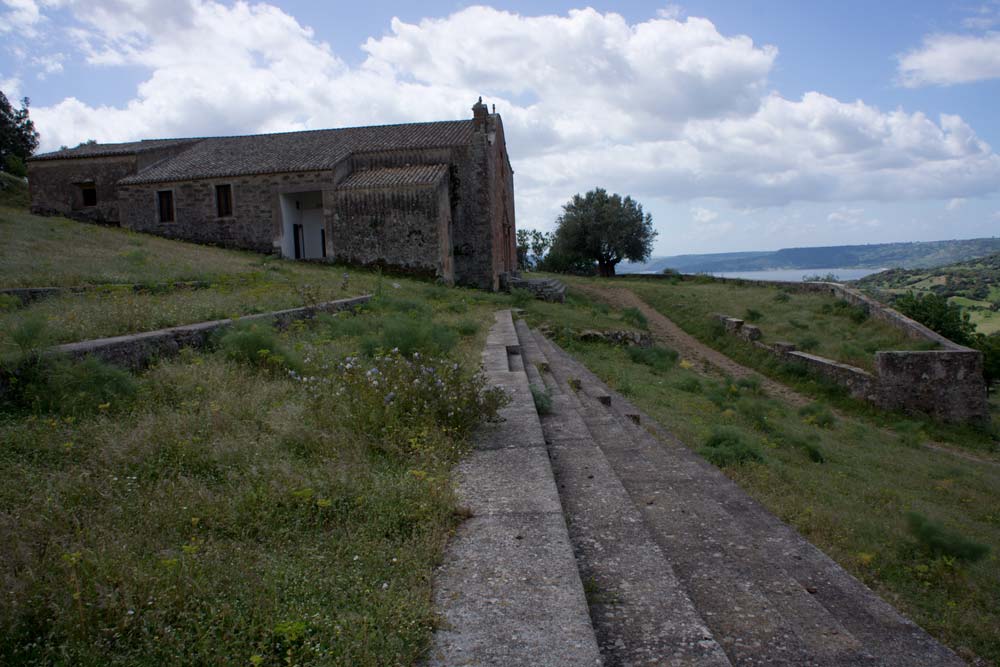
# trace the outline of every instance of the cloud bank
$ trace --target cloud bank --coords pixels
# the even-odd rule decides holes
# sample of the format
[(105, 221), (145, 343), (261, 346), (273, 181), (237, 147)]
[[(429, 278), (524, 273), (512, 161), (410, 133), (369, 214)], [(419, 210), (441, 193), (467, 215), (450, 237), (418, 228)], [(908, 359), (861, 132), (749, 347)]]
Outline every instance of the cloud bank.
[[(229, 134), (469, 117), (471, 104), (480, 94), (503, 115), (517, 180), (518, 218), (527, 226), (545, 226), (572, 194), (599, 185), (642, 198), (676, 202), (715, 197), (733, 207), (778, 206), (790, 203), (975, 197), (998, 191), (1000, 159), (960, 117), (875, 108), (860, 101), (844, 102), (813, 91), (794, 101), (769, 90), (768, 78), (779, 52), (744, 35), (726, 36), (707, 20), (667, 11), (633, 25), (617, 14), (584, 9), (557, 16), (526, 16), (485, 7), (469, 7), (445, 17), (407, 23), (394, 18), (386, 35), (364, 42), (364, 62), (350, 67), (313, 31), (279, 8), (265, 3), (227, 5), (206, 0), (165, 3), (152, 0), (50, 0), (45, 4), (16, 0), (21, 16), (39, 26), (54, 5), (76, 19), (62, 24), (59, 42), (68, 40), (92, 67), (140, 67), (149, 73), (131, 100), (120, 106), (94, 106), (73, 98), (32, 110), (46, 150), (90, 139), (120, 141), (149, 137)], [(936, 75), (914, 52), (908, 71), (913, 81), (931, 81)]]

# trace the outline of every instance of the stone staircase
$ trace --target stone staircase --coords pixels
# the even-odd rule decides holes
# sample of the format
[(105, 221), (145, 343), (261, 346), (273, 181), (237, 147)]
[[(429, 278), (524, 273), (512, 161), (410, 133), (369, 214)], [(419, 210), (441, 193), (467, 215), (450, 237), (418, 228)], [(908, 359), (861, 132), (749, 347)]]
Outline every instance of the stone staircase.
[(565, 302), (566, 288), (565, 284), (558, 280), (549, 278), (541, 279), (526, 279), (518, 277), (510, 277), (508, 280), (508, 286), (512, 289), (524, 289), (533, 293), (537, 299), (546, 301), (562, 303)]
[[(438, 598), (449, 628), (435, 636), (436, 664), (527, 665), (813, 665), (957, 666), (964, 663), (752, 499), (714, 467), (656, 426), (649, 418), (549, 340), (501, 312), (483, 357), (490, 374), (516, 395), (504, 423), (486, 430), (476, 452), (460, 468), (458, 492), (475, 515), (460, 530), (447, 562), (479, 548), (479, 555), (451, 568), (466, 570), (466, 580), (438, 583)], [(497, 567), (511, 568), (487, 590), (474, 586), (464, 592), (462, 612), (449, 603), (449, 591), (492, 576)], [(537, 416), (528, 385), (551, 395), (551, 412)], [(487, 633), (473, 622), (482, 607), (492, 614)], [(494, 639), (502, 642), (503, 656), (485, 650)], [(550, 540), (544, 547), (529, 540)], [(484, 528), (465, 527), (478, 520)]]

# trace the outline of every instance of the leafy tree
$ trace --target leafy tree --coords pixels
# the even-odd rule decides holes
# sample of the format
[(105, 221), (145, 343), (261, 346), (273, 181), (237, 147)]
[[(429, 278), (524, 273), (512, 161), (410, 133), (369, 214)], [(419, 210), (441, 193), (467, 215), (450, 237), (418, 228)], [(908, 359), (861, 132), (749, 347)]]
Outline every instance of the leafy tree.
[(533, 229), (518, 229), (516, 233), (518, 263), (520, 270), (531, 270), (538, 267), (551, 245), (552, 239), (552, 234)]
[(973, 347), (981, 352), (983, 356), (983, 364), (984, 376), (988, 392), (1000, 379), (1000, 332), (996, 332), (989, 335), (977, 334), (972, 344)]
[(4, 93), (0, 90), (0, 169), (11, 172), (22, 171), (24, 166), (24, 161), (33, 154), (38, 145), (39, 133), (35, 131), (33, 122), (29, 117), (28, 107), (30, 102), (27, 97), (22, 98), (20, 110), (14, 110)]
[(976, 327), (970, 320), (969, 314), (965, 312), (956, 304), (950, 303), (946, 297), (931, 293), (921, 295), (910, 292), (905, 295), (898, 297), (894, 303), (895, 307), (905, 315), (923, 324), (934, 331), (951, 340), (962, 345), (968, 345), (972, 343)]
[(552, 239), (551, 255), (553, 262), (546, 264), (555, 270), (558, 265), (563, 270), (578, 270), (589, 266), (591, 273), (595, 262), (600, 276), (614, 276), (616, 264), (625, 259), (642, 262), (649, 258), (657, 233), (653, 228), (651, 216), (644, 212), (641, 205), (628, 196), (623, 198), (618, 194), (609, 194), (601, 187), (582, 195), (576, 194), (563, 208), (563, 213), (557, 221), (557, 228)]

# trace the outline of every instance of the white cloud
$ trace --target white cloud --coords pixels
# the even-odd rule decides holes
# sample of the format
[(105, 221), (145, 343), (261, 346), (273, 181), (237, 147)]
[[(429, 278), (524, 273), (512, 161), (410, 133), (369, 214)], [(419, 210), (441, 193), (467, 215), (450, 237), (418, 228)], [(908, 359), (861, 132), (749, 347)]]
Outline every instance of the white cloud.
[(7, 6), (7, 11), (0, 15), (0, 34), (14, 32), (19, 32), (30, 36), (34, 34), (36, 25), (42, 20), (42, 15), (38, 4), (33, 0), (2, 0), (3, 5)]
[(947, 202), (946, 207), (947, 211), (954, 211), (958, 210), (966, 203), (966, 199), (962, 198), (953, 198)]
[(719, 213), (715, 211), (701, 207), (696, 207), (691, 209), (692, 218), (695, 222), (704, 224), (713, 222), (719, 217)]
[(41, 80), (46, 78), (49, 75), (63, 72), (63, 65), (62, 63), (65, 58), (64, 54), (60, 53), (56, 53), (32, 58), (32, 64), (40, 69), (37, 78)]
[(899, 56), (898, 72), (900, 83), (907, 87), (917, 87), (931, 85), (949, 85), (981, 81), (1000, 77), (1000, 32), (989, 32), (983, 35), (937, 34), (925, 37), (920, 48)]
[(21, 90), (22, 81), (17, 77), (10, 77), (6, 78), (0, 78), (0, 89), (8, 99), (11, 104), (19, 107), (18, 100), (22, 99)]
[(72, 0), (79, 21), (69, 28), (93, 66), (137, 65), (150, 71), (132, 100), (121, 106), (92, 106), (73, 98), (31, 111), (46, 149), (94, 138), (101, 141), (283, 130), (470, 117), (470, 104), (481, 94), (502, 113), (516, 173), (518, 217), (527, 227), (549, 225), (570, 195), (599, 185), (646, 200), (675, 201), (715, 198), (734, 208), (782, 205), (792, 201), (846, 201), (973, 197), (998, 190), (1000, 159), (957, 115), (932, 120), (920, 112), (883, 111), (859, 101), (846, 103), (812, 91), (795, 101), (767, 92), (767, 78), (778, 52), (772, 47), (757, 45), (747, 36), (724, 36), (706, 19), (657, 17), (632, 26), (620, 15), (585, 9), (558, 16), (526, 17), (485, 7), (471, 7), (442, 18), (409, 23), (394, 19), (389, 34), (364, 42), (365, 61), (350, 67), (309, 29), (278, 8), (265, 4), (225, 5), (207, 0), (166, 3), (144, 0)]
[(840, 208), (830, 213), (827, 217), (827, 221), (839, 227), (851, 229), (869, 227), (867, 228), (877, 227), (881, 224), (877, 218), (869, 218), (865, 216), (865, 210), (861, 208), (840, 207)]

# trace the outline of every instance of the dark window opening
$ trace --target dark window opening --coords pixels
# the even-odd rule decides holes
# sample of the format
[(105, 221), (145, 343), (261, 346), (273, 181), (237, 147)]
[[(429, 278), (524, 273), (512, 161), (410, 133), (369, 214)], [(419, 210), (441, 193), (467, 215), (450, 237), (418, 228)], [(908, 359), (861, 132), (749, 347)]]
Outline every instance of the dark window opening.
[(84, 207), (91, 207), (97, 205), (97, 194), (96, 187), (92, 186), (83, 186), (81, 190), (82, 196), (82, 202)]
[(327, 257), (326, 241), (326, 237), (325, 228), (320, 230), (321, 234), (321, 247), (322, 257), (325, 258)]
[(218, 217), (230, 217), (233, 213), (232, 186), (228, 184), (215, 186), (216, 193)]
[(166, 191), (158, 191), (157, 194), (159, 217), (160, 222), (174, 222), (174, 211), (173, 192), (168, 190)]

